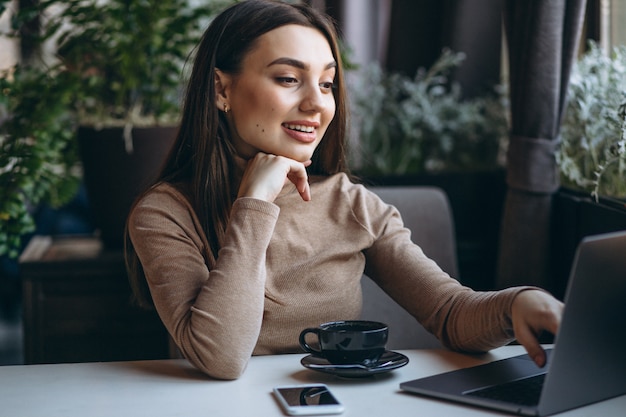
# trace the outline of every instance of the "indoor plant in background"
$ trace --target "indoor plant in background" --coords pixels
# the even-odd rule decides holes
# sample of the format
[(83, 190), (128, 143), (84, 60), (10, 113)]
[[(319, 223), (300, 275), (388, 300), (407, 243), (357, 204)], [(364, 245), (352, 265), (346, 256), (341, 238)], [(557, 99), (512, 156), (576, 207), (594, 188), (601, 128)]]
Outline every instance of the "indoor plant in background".
[(77, 133), (86, 189), (94, 220), (104, 244), (109, 247), (121, 247), (124, 222), (132, 200), (158, 171), (173, 141), (179, 114), (180, 96), (185, 83), (185, 61), (200, 38), (203, 30), (212, 15), (230, 1), (207, 1), (194, 8), (185, 0), (42, 0), (30, 8), (24, 7), (17, 12), (16, 27), (36, 15), (41, 16), (41, 30), (36, 42), (52, 42), (63, 70), (76, 75), (80, 81), (75, 87), (79, 90), (70, 106), (78, 127)]
[(414, 77), (384, 71), (375, 63), (354, 72), (349, 89), (353, 122), (350, 153), (353, 171), (367, 183), (378, 185), (435, 185), (445, 190), (450, 200), (454, 215), (461, 276), (464, 282), (476, 288), (493, 288), (500, 214), (505, 190), (502, 158), (508, 135), (507, 102), (504, 89), (497, 86), (486, 95), (472, 98), (464, 97), (460, 87), (450, 80), (451, 72), (462, 64), (465, 54), (444, 50), (437, 61), (428, 69), (420, 69)]
[(557, 156), (563, 186), (555, 196), (554, 219), (554, 272), (562, 286), (556, 290), (564, 294), (571, 264), (578, 244), (584, 236), (626, 229), (626, 47), (620, 46), (607, 53), (594, 43), (589, 43), (587, 51), (574, 66), (568, 89), (568, 102), (564, 115), (561, 131), (561, 146)]
[(413, 78), (397, 73), (386, 73), (376, 64), (364, 67), (356, 77), (357, 83), (350, 89), (356, 139), (352, 151), (353, 164), (358, 172), (364, 175), (405, 175), (442, 172), (460, 172), (494, 170), (502, 165), (499, 159), (508, 129), (505, 96), (496, 90), (490, 95), (472, 98), (464, 98), (459, 85), (449, 82), (449, 74), (464, 60), (464, 54), (444, 50), (437, 61), (428, 69), (420, 69)]
[(7, 255), (12, 258), (17, 257), (25, 243), (24, 238), (35, 230), (34, 212), (41, 203), (57, 208), (69, 202), (75, 195), (81, 176), (74, 133), (76, 126), (70, 106), (78, 79), (59, 67), (35, 67), (14, 67), (0, 72), (0, 256)]
[(594, 43), (590, 43), (588, 52), (576, 63), (572, 74), (568, 91), (568, 105), (565, 111), (561, 135), (562, 142), (558, 157), (560, 169), (564, 185), (588, 192), (598, 201), (602, 197), (626, 200), (626, 46), (615, 47), (609, 55)]

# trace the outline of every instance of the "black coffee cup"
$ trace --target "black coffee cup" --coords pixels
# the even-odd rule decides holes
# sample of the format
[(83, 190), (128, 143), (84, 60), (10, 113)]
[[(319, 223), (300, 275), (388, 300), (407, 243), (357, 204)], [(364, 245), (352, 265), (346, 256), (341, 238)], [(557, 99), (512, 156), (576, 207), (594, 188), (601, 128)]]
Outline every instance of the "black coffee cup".
[[(370, 365), (375, 364), (384, 352), (388, 337), (388, 325), (379, 322), (358, 320), (344, 320), (325, 323), (316, 328), (307, 328), (300, 333), (299, 340), (300, 346), (306, 351), (316, 356), (322, 357), (334, 364), (359, 364)], [(317, 334), (320, 350), (311, 347), (306, 340), (306, 336), (310, 333)]]

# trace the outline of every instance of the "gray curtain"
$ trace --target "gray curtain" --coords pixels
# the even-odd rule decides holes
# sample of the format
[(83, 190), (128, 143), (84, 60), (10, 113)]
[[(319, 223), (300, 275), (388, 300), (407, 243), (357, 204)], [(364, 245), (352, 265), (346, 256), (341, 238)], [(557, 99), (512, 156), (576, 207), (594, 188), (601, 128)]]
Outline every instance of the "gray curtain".
[(497, 277), (497, 286), (501, 288), (521, 284), (537, 285), (550, 289), (552, 283), (550, 277), (550, 239), (553, 195), (559, 187), (559, 178), (555, 155), (571, 67), (576, 57), (583, 22), (586, 0), (506, 0), (504, 13), (510, 68), (511, 127), (507, 166), (507, 191), (502, 222)]

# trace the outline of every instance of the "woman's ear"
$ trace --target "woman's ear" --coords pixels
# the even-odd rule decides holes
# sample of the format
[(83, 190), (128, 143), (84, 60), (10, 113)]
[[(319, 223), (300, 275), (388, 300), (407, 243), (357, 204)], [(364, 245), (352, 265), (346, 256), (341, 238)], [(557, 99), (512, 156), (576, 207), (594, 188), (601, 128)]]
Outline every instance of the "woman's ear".
[(229, 90), (231, 83), (231, 77), (227, 74), (223, 72), (216, 68), (215, 73), (215, 83), (216, 99), (215, 101), (218, 108), (223, 111), (228, 111), (229, 105), (228, 101), (229, 95)]

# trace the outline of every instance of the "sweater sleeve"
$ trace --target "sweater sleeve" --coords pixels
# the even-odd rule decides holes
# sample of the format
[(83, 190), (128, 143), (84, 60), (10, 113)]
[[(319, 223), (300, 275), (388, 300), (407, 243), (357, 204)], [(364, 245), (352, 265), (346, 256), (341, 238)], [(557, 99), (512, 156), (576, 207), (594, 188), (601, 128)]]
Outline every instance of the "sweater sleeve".
[(157, 312), (183, 355), (197, 367), (212, 377), (223, 379), (235, 379), (243, 373), (258, 339), (263, 317), (265, 278), (265, 256), (280, 209), (273, 204), (250, 198), (236, 200), (232, 208), (225, 239), (214, 268), (210, 272), (205, 261), (206, 239), (188, 202), (181, 194), (170, 189), (165, 191), (152, 191), (136, 207), (129, 218), (129, 233), (145, 274)]
[(513, 336), (510, 314), (513, 300), (518, 293), (529, 288), (522, 287), (496, 291), (479, 292), (462, 285), (446, 273), (433, 261), (426, 256), (420, 247), (411, 242), (409, 230), (404, 227), (400, 214), (395, 207), (387, 205), (374, 194), (365, 189), (356, 198), (363, 200), (354, 205), (357, 214), (373, 235), (373, 245), (364, 251), (366, 256), (366, 274), (446, 346), (455, 350), (470, 352), (483, 352), (510, 342)]

